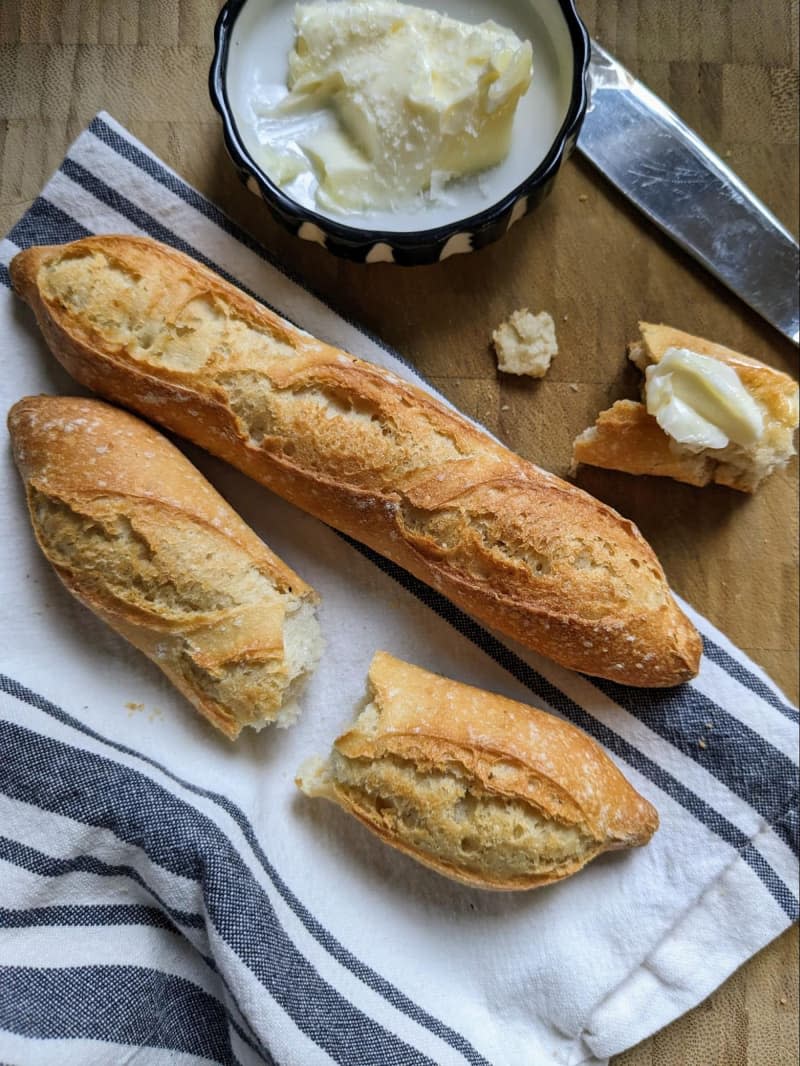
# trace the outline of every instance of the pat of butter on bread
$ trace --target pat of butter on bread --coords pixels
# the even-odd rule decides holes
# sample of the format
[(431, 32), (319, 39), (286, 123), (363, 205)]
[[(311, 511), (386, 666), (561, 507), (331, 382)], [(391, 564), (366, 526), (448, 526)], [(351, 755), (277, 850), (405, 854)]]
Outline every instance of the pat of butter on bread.
[(663, 325), (640, 323), (641, 340), (629, 345), (629, 358), (645, 375), (644, 404), (623, 399), (599, 415), (595, 424), (575, 439), (572, 465), (587, 464), (634, 474), (665, 476), (699, 487), (715, 483), (751, 493), (774, 471), (786, 465), (794, 452), (794, 434), (798, 424), (798, 385), (788, 375), (728, 348)]
[(693, 450), (722, 449), (732, 442), (746, 448), (760, 440), (764, 431), (764, 415), (760, 406), (744, 386), (733, 368), (722, 362), (683, 348), (669, 347), (659, 362), (646, 366), (645, 400), (648, 413), (654, 416), (662, 430), (679, 443)]

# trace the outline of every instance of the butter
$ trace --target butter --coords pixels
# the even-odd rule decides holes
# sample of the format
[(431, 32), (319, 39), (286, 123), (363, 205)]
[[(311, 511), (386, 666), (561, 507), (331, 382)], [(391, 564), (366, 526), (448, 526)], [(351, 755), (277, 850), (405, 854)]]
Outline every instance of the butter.
[[(308, 133), (295, 142), (310, 161), (318, 183), (317, 198), (321, 205), (347, 212), (391, 208), (449, 180), (488, 168), (502, 161), (508, 152), (516, 104), (529, 87), (532, 75), (532, 45), (491, 21), (472, 26), (430, 10), (388, 0), (343, 0), (296, 5), (295, 14), (296, 39), (289, 57), (288, 95), (270, 111), (272, 118), (333, 113), (333, 124), (311, 124)], [(280, 182), (280, 167), (276, 167), (274, 178)]]
[(733, 443), (747, 448), (762, 438), (764, 430), (763, 412), (732, 368), (718, 360), (681, 348), (668, 348), (658, 363), (646, 368), (646, 408), (665, 432), (675, 440), (692, 449), (722, 449)]
[(270, 145), (261, 145), (258, 154), (262, 165), (274, 180), (280, 184), (289, 184), (306, 169), (304, 157), (285, 149), (280, 150)]

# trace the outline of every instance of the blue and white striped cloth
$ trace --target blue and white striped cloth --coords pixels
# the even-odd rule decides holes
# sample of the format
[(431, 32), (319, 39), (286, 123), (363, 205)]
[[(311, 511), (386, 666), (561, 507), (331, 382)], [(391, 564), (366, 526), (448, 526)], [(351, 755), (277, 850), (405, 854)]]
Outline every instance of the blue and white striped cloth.
[[(69, 597), (34, 546), (18, 478), (6, 446), (2, 455), (3, 564), (0, 609), (0, 1062), (22, 1066), (144, 1062), (375, 1066), (598, 1065), (689, 1009), (798, 916), (797, 713), (759, 669), (702, 618), (693, 616), (706, 641), (697, 681), (674, 691), (639, 691), (569, 673), (493, 635), (398, 568), (304, 515), (217, 461), (188, 447), (189, 454), (263, 538), (321, 592), (326, 654), (305, 695), (303, 717), (293, 729), (249, 735), (233, 746), (202, 723), (153, 666)], [(390, 850), (329, 805), (309, 802), (293, 789), (294, 770), (308, 754), (327, 751), (361, 694), (369, 658), (378, 646), (441, 673), (550, 709), (594, 735), (661, 812), (662, 827), (648, 848), (606, 856), (566, 883), (524, 895), (485, 894), (449, 883)], [(7, 264), (18, 248), (112, 231), (152, 234), (212, 266), (309, 331), (419, 382), (412, 367), (284, 274), (268, 253), (102, 113), (76, 142), (45, 190), (0, 246), (0, 385), (5, 409), (26, 393), (79, 391), (47, 352), (30, 313), (9, 291)]]

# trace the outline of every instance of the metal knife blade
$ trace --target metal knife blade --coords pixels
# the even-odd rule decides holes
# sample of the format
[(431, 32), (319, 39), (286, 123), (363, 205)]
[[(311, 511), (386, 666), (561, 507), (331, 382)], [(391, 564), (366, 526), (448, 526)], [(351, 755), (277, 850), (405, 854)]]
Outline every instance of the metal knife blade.
[(646, 215), (711, 272), (795, 344), (800, 343), (800, 259), (798, 245), (786, 229), (729, 168), (659, 99), (598, 44), (593, 41), (589, 71), (591, 99), (577, 145), (584, 155)]

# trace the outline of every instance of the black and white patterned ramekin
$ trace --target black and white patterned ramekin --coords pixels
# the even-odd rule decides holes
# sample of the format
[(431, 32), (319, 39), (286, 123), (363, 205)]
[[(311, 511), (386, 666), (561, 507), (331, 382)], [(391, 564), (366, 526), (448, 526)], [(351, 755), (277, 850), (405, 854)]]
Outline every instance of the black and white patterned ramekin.
[(212, 103), (221, 116), (226, 147), (246, 188), (265, 202), (273, 216), (286, 228), (300, 238), (318, 243), (336, 255), (357, 262), (392, 262), (402, 265), (430, 264), (454, 255), (479, 249), (500, 238), (514, 223), (534, 209), (548, 194), (561, 166), (574, 150), (588, 103), (587, 73), (590, 53), (589, 36), (572, 0), (557, 0), (568, 30), (573, 54), (573, 73), (570, 102), (565, 119), (547, 155), (527, 178), (503, 198), (477, 214), (436, 228), (413, 231), (382, 231), (357, 227), (340, 223), (296, 202), (255, 163), (239, 134), (227, 93), (226, 72), (233, 27), (247, 0), (227, 0), (215, 25), (215, 51), (209, 74), (209, 87)]

